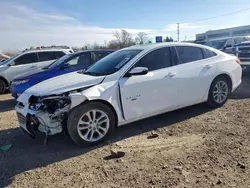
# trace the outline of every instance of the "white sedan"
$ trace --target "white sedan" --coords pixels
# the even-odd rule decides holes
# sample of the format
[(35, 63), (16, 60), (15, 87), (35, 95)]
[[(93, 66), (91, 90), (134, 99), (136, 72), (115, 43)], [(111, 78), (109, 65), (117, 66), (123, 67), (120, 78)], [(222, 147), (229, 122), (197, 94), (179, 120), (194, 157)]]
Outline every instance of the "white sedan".
[(25, 91), (18, 99), (18, 103), (16, 107), (17, 114), (20, 126), (32, 136), (35, 136), (35, 132), (39, 131), (49, 135), (53, 135), (60, 132), (67, 131), (74, 142), (79, 145), (90, 145), (100, 143), (109, 137), (113, 132), (116, 127), (159, 114), (196, 104), (206, 102), (213, 107), (219, 107), (225, 104), (230, 95), (241, 83), (242, 70), (238, 60), (234, 57), (209, 47), (195, 44), (183, 43), (164, 43), (160, 44), (155, 44), (134, 46), (117, 51), (94, 64), (89, 69), (60, 76), (48, 80), (34, 86)]

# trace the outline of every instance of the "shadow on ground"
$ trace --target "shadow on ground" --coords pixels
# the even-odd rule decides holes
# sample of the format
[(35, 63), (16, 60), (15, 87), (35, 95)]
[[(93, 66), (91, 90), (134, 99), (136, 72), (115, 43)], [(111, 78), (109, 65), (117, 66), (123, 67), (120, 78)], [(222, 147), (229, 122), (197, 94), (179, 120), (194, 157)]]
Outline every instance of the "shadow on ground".
[(9, 185), (12, 181), (12, 178), (16, 175), (32, 169), (39, 168), (37, 167), (45, 166), (71, 158), (80, 155), (84, 154), (90, 151), (108, 144), (150, 131), (154, 130), (158, 128), (164, 127), (180, 122), (207, 112), (212, 109), (207, 106), (203, 104), (201, 104), (175, 111), (150, 118), (143, 120), (118, 128), (117, 129), (112, 139), (107, 143), (93, 147), (87, 148), (80, 148), (74, 145), (69, 138), (65, 138), (65, 136), (61, 135), (57, 135), (49, 137), (49, 142), (47, 146), (43, 146), (43, 135), (39, 135), (35, 140), (31, 141), (27, 138), (22, 135), (18, 128), (5, 130), (0, 132), (0, 146), (11, 143), (14, 146), (9, 150), (5, 152), (0, 151), (0, 187)]
[(241, 85), (233, 92), (231, 97), (229, 98), (234, 99), (243, 99), (250, 98), (250, 66), (249, 66), (243, 70), (242, 81)]
[(5, 100), (0, 100), (0, 113), (3, 112), (5, 112), (10, 111), (14, 109), (16, 103), (15, 99), (7, 99)]

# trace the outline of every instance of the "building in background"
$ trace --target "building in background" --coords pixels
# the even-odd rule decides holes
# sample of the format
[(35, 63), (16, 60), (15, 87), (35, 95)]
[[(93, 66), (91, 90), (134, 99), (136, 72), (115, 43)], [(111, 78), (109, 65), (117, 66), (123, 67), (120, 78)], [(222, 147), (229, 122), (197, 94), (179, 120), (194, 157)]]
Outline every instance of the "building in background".
[(247, 26), (242, 26), (229, 28), (216, 30), (210, 30), (204, 33), (196, 34), (196, 43), (204, 43), (210, 40), (220, 38), (232, 37), (243, 36), (250, 36), (250, 25), (245, 25)]

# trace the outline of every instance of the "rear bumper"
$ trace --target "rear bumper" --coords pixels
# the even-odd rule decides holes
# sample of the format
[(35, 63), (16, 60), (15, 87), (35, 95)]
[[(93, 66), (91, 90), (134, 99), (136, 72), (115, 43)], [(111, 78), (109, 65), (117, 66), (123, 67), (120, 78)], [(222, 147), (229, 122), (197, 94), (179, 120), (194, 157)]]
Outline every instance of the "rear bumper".
[(236, 90), (240, 85), (242, 81), (241, 78), (238, 82), (233, 85), (232, 92)]

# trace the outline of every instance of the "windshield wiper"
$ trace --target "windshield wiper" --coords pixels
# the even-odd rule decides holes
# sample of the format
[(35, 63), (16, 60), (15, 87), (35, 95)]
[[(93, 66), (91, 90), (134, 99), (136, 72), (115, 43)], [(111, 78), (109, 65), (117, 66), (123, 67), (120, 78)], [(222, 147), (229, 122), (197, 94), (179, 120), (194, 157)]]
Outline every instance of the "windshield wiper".
[(103, 74), (92, 72), (86, 72), (84, 71), (80, 73), (93, 76), (101, 76)]

